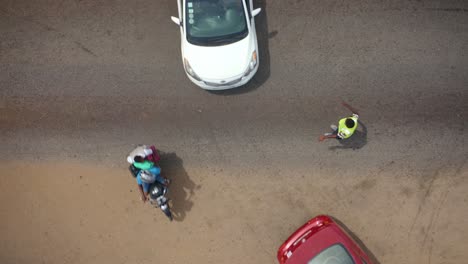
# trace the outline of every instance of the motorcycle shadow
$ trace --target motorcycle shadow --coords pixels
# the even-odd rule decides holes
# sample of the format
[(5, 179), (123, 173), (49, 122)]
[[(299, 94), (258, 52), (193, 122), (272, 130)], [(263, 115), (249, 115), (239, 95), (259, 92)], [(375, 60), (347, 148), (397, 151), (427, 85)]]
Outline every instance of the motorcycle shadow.
[(196, 190), (200, 189), (200, 186), (196, 185), (190, 178), (183, 166), (183, 160), (174, 153), (166, 153), (160, 151), (161, 158), (159, 162), (162, 171), (162, 175), (171, 180), (168, 193), (169, 203), (173, 218), (174, 221), (183, 221), (185, 218), (187, 213), (192, 209), (193, 205), (192, 198)]

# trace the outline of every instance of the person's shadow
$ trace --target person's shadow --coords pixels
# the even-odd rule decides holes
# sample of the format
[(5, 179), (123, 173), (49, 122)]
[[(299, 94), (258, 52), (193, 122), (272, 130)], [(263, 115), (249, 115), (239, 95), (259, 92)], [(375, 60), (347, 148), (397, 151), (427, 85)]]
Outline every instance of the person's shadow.
[(169, 187), (168, 198), (171, 200), (170, 205), (174, 221), (183, 221), (186, 215), (191, 209), (193, 205), (192, 199), (195, 190), (200, 188), (200, 186), (196, 185), (189, 177), (183, 166), (183, 160), (174, 153), (167, 153), (160, 151), (161, 158), (159, 164), (163, 176), (171, 180)]
[(330, 150), (343, 149), (351, 149), (355, 150), (359, 149), (363, 147), (367, 144), (367, 128), (364, 123), (358, 120), (358, 125), (359, 123), (360, 128), (358, 127), (354, 133), (350, 138), (339, 140), (337, 141), (341, 144), (338, 146), (333, 146), (329, 147)]
[(261, 8), (261, 12), (255, 17), (254, 16), (257, 36), (258, 45), (259, 67), (257, 72), (253, 78), (246, 84), (240, 87), (232, 89), (216, 91), (216, 90), (208, 92), (218, 95), (225, 95), (225, 96), (241, 94), (249, 92), (254, 90), (261, 86), (270, 76), (270, 62), (269, 43), (269, 39), (270, 39), (276, 36), (278, 32), (276, 30), (271, 32), (268, 31), (268, 22), (266, 4), (266, 0), (260, 0), (258, 1), (254, 1), (254, 10), (257, 8)]
[(340, 221), (334, 217), (331, 216), (332, 219), (353, 239), (356, 243), (366, 254), (374, 264), (380, 264), (380, 263), (375, 256), (364, 244), (351, 230)]

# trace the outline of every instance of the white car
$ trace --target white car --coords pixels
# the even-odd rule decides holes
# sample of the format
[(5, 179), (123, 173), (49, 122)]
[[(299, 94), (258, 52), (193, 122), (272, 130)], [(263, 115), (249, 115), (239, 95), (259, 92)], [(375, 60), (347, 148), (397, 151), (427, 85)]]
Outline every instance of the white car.
[(253, 10), (252, 0), (177, 0), (178, 6), (179, 18), (171, 17), (172, 21), (180, 26), (181, 38), (181, 51), (185, 71), (190, 80), (202, 88), (209, 90), (220, 90), (238, 87), (247, 83), (256, 73), (259, 65), (257, 40), (254, 17), (260, 13), (260, 8)]

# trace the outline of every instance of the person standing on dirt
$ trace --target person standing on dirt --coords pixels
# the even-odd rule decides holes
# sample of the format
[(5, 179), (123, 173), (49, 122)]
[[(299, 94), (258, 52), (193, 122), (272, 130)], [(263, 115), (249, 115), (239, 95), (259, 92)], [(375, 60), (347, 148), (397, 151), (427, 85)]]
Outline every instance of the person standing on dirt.
[(338, 139), (339, 140), (346, 139), (352, 136), (356, 129), (358, 124), (358, 120), (359, 116), (357, 110), (352, 107), (348, 104), (342, 101), (342, 105), (349, 109), (352, 113), (352, 115), (348, 117), (340, 119), (338, 125), (339, 126), (333, 125), (329, 126), (333, 129), (333, 133), (326, 133), (322, 135), (319, 137), (319, 141), (323, 141), (327, 139), (334, 138)]

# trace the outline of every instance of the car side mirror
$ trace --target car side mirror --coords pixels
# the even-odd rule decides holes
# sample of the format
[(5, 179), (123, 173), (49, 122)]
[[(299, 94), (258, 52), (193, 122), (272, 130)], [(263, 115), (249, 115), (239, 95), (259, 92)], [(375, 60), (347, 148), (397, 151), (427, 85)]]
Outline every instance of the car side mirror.
[(258, 15), (261, 11), (261, 8), (258, 8), (252, 11), (252, 17), (254, 17)]
[(171, 20), (176, 24), (179, 26), (181, 26), (181, 22), (179, 18), (172, 16), (171, 15)]

